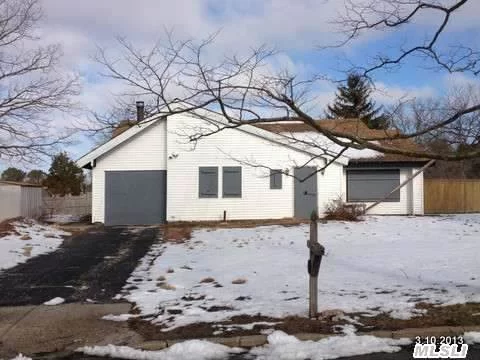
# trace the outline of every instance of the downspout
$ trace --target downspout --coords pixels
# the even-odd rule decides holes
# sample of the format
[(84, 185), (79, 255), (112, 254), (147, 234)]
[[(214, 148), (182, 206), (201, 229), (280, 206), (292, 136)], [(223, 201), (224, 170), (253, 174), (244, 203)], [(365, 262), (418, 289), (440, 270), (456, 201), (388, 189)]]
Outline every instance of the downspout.
[(416, 177), (420, 174), (422, 173), (428, 168), (434, 164), (436, 160), (431, 160), (420, 169), (409, 177), (398, 186), (395, 188), (383, 198), (379, 200), (367, 207), (365, 209), (363, 212), (364, 214), (371, 209), (381, 203), (385, 201), (388, 197), (408, 184)]

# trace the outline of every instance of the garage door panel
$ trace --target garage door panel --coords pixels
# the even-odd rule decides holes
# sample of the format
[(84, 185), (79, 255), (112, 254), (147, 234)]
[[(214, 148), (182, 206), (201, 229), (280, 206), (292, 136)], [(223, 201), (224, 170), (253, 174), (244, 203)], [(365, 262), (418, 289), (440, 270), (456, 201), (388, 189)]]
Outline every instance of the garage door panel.
[(166, 171), (162, 170), (154, 171), (107, 171), (105, 174), (105, 225), (143, 225), (156, 224), (165, 222), (166, 216)]

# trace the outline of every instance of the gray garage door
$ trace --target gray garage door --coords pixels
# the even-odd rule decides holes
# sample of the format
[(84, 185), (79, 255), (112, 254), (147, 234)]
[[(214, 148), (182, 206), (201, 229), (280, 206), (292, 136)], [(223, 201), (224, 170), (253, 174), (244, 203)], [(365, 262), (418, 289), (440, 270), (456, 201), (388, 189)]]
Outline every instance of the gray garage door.
[[(382, 200), (393, 190), (400, 185), (400, 169), (349, 169), (347, 172), (347, 201), (354, 202), (370, 202)], [(400, 191), (398, 190), (391, 195), (384, 201), (395, 202), (400, 202)]]
[(156, 224), (165, 222), (166, 216), (166, 171), (109, 171), (105, 173), (105, 225), (145, 225)]

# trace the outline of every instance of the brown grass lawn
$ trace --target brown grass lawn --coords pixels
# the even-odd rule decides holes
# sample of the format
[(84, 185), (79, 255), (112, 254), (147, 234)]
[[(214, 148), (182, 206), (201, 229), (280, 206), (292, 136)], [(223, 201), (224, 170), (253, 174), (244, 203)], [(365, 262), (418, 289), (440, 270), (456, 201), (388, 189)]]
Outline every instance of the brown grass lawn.
[(259, 226), (279, 225), (284, 226), (296, 226), (302, 224), (308, 223), (308, 220), (303, 220), (291, 218), (286, 218), (282, 219), (254, 220), (233, 220), (225, 222), (217, 221), (186, 222), (181, 221), (177, 222), (170, 222), (163, 226), (166, 241), (180, 243), (190, 239), (191, 237), (191, 233), (194, 229), (201, 228), (209, 228), (213, 229), (228, 228), (251, 228)]
[(15, 230), (15, 226), (14, 228), (13, 223), (17, 221), (20, 221), (24, 218), (20, 217), (16, 217), (18, 218), (13, 218), (7, 219), (1, 222), (0, 223), (0, 238), (11, 234), (20, 235)]
[[(312, 333), (331, 334), (335, 333), (335, 326), (349, 324), (346, 320), (330, 317), (313, 320), (296, 316), (290, 316), (282, 319), (259, 316), (234, 316), (231, 320), (218, 323), (198, 323), (174, 329), (166, 332), (162, 331), (162, 327), (154, 325), (147, 321), (136, 318), (129, 320), (129, 327), (141, 334), (147, 340), (166, 340), (180, 338), (191, 338), (214, 337), (214, 331), (218, 330), (218, 326), (226, 326), (234, 324), (246, 324), (254, 322), (279, 322), (275, 325), (255, 325), (253, 330), (239, 329), (216, 335), (222, 337), (241, 336), (259, 334), (262, 329), (268, 329), (272, 328), (283, 331), (289, 334)], [(351, 317), (358, 316), (358, 321), (365, 326), (354, 325), (359, 331), (364, 332), (379, 330), (388, 330), (392, 331), (409, 328), (422, 328), (442, 326), (465, 326), (480, 325), (480, 304), (475, 303), (461, 305), (441, 306), (436, 306), (420, 303), (418, 307), (428, 310), (425, 315), (406, 320), (394, 319), (385, 314), (374, 317), (367, 317), (360, 314), (347, 314)]]

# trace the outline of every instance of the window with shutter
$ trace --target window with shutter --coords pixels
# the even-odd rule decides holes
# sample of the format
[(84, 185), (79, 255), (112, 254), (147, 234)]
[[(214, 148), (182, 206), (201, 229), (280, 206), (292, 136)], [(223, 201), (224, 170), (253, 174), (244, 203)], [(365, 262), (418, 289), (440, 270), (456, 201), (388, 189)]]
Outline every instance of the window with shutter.
[(271, 169), (270, 172), (270, 189), (282, 189), (282, 170), (278, 169)]
[(199, 167), (199, 198), (218, 198), (218, 167)]
[(223, 167), (223, 197), (242, 197), (242, 171), (241, 167)]

